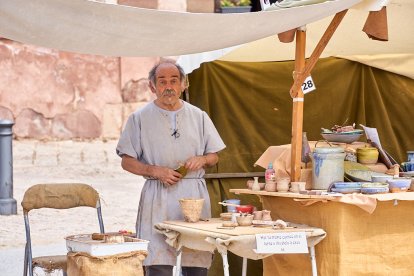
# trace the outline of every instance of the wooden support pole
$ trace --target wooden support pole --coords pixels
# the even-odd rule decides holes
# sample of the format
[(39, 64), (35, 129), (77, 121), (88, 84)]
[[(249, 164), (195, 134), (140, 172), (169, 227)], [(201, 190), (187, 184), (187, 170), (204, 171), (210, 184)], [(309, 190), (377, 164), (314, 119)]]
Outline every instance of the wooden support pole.
[[(295, 92), (296, 97), (293, 98), (292, 130), (291, 153), (291, 181), (299, 181), (301, 172), (301, 148), (302, 142), (303, 120), (303, 115), (304, 95), (301, 89), (300, 85)], [(303, 72), (305, 65), (305, 59), (306, 37), (306, 32), (299, 29), (296, 32), (296, 39), (295, 62), (295, 68), (294, 75), (295, 83), (298, 76), (297, 73)]]
[(296, 31), (296, 42), (295, 63), (294, 82), (291, 88), (290, 93), (293, 99), (292, 130), (291, 153), (291, 181), (299, 181), (301, 173), (301, 159), (302, 143), (303, 121), (303, 113), (304, 97), (301, 86), (304, 81), (310, 74), (320, 56), (347, 12), (347, 9), (336, 14), (315, 48), (308, 62), (305, 64), (306, 32), (299, 30)]
[(309, 76), (311, 71), (314, 67), (320, 56), (333, 35), (339, 25), (344, 17), (348, 10), (345, 10), (340, 12), (335, 15), (327, 29), (319, 41), (308, 61), (303, 71), (296, 71), (297, 75), (295, 79), (290, 92), (292, 97), (296, 97), (296, 92), (299, 91), (301, 86), (305, 79)]

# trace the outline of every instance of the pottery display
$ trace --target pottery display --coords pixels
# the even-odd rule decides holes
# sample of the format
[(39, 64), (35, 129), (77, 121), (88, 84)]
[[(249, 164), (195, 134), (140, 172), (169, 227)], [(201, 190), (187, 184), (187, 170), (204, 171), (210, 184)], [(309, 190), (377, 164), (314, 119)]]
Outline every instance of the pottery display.
[(364, 164), (376, 164), (378, 160), (379, 154), (379, 152), (377, 148), (373, 147), (363, 147), (357, 149), (357, 158), (359, 163)]

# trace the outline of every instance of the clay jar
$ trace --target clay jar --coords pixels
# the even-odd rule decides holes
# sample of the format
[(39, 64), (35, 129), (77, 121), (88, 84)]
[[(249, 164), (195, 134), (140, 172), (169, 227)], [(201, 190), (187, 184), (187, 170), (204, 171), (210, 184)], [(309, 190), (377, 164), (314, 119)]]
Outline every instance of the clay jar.
[(270, 216), (271, 211), (269, 210), (263, 210), (262, 213), (262, 220), (265, 221), (272, 221), (271, 214)]
[(286, 177), (282, 178), (279, 178), (277, 181), (276, 188), (278, 192), (287, 192), (289, 189), (290, 178)]

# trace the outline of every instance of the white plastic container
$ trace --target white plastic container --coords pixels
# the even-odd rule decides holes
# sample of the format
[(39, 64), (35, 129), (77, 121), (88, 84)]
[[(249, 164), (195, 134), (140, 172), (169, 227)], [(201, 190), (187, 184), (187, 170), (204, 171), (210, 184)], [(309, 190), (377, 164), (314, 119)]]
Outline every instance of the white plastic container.
[(92, 234), (81, 234), (79, 235), (73, 235), (66, 237), (66, 245), (68, 252), (84, 252), (92, 256), (103, 256), (119, 254), (134, 251), (141, 251), (139, 250), (147, 251), (149, 242), (150, 241), (127, 237), (129, 241), (122, 243), (106, 243), (102, 240), (92, 240)]
[(320, 148), (315, 148), (313, 153), (311, 154), (312, 160), (313, 169), (312, 174), (312, 189), (319, 190), (327, 190), (333, 182), (344, 182), (344, 162), (345, 156), (344, 149), (340, 147), (322, 147)]

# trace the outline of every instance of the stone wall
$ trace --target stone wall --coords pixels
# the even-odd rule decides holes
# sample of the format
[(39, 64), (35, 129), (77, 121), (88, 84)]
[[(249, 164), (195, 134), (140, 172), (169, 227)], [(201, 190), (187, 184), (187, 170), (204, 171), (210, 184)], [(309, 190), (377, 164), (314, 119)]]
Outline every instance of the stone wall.
[[(140, 58), (93, 56), (59, 51), (20, 43), (0, 38), (0, 119), (9, 119), (15, 122), (13, 129), (15, 138), (30, 138), (46, 140), (95, 139), (117, 138), (129, 114), (153, 99), (154, 95), (149, 91), (147, 75), (150, 68), (159, 61), (161, 57)], [(203, 12), (213, 12), (215, 0), (118, 0), (118, 4), (157, 9), (182, 11)], [(114, 2), (107, 0), (108, 4)]]

